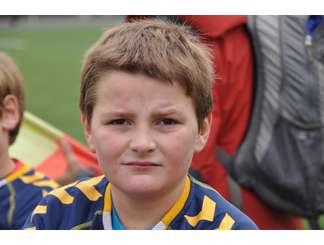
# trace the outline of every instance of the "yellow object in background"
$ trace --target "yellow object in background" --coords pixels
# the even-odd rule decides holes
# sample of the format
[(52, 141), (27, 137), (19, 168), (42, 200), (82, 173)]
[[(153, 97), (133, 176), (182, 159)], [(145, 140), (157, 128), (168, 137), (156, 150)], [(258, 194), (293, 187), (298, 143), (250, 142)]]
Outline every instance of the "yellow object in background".
[(26, 111), (24, 114), (24, 117), (20, 131), (16, 141), (10, 148), (10, 156), (13, 158), (19, 159), (24, 162), (31, 166), (35, 167), (42, 162), (44, 162), (56, 149), (58, 140), (63, 136), (63, 132), (62, 132), (34, 115)]
[(18, 159), (30, 166), (34, 167), (41, 172), (52, 178), (55, 178), (64, 174), (67, 164), (67, 159), (59, 142), (63, 140), (69, 143), (73, 152), (73, 153), (78, 160), (84, 167), (93, 169), (94, 175), (100, 175), (102, 172), (98, 166), (95, 155), (86, 147), (70, 136), (29, 112), (25, 111), (23, 120), (20, 131), (15, 143), (11, 146), (9, 151), (12, 158)]

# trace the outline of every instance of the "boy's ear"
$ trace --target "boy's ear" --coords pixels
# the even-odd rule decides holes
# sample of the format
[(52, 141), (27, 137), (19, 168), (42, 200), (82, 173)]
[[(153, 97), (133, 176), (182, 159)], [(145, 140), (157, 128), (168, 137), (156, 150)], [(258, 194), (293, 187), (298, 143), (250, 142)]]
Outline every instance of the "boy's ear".
[(81, 120), (83, 127), (84, 133), (89, 147), (92, 152), (95, 153), (95, 149), (93, 144), (91, 128), (91, 123), (89, 121), (87, 116), (83, 113), (81, 113)]
[(196, 141), (195, 150), (197, 152), (201, 151), (204, 147), (206, 143), (207, 143), (211, 128), (212, 120), (212, 113), (209, 113), (209, 114), (204, 120), (199, 131), (198, 136)]
[(16, 128), (21, 118), (20, 117), (20, 110), (18, 100), (16, 96), (10, 94), (10, 95), (5, 96), (5, 97), (2, 102), (1, 111), (1, 115), (0, 120), (2, 129), (7, 130), (5, 131), (10, 131)]

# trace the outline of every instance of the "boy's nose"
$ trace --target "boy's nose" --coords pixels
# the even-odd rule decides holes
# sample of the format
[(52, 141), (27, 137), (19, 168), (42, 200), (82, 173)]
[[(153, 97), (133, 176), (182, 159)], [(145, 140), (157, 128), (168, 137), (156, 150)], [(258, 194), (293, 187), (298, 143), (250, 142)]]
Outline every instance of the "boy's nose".
[(134, 133), (130, 143), (130, 146), (131, 150), (137, 153), (149, 153), (154, 151), (156, 147), (156, 145), (149, 131), (145, 129), (140, 129), (136, 130), (136, 133)]

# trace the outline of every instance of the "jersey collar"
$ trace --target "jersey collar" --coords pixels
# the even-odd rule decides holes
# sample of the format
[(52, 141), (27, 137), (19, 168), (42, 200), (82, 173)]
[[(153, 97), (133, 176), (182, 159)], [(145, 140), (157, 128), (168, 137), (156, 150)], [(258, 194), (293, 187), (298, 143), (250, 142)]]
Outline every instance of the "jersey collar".
[[(187, 175), (185, 186), (183, 191), (181, 195), (174, 205), (172, 207), (163, 217), (160, 222), (159, 222), (151, 229), (156, 230), (164, 230), (168, 228), (171, 223), (180, 212), (183, 208), (189, 196), (190, 190), (190, 186), (191, 184), (190, 179)], [(112, 212), (111, 188), (111, 184), (109, 182), (108, 184), (105, 191), (104, 198), (104, 205), (102, 218), (103, 226), (105, 230), (112, 230), (112, 220), (111, 216)]]

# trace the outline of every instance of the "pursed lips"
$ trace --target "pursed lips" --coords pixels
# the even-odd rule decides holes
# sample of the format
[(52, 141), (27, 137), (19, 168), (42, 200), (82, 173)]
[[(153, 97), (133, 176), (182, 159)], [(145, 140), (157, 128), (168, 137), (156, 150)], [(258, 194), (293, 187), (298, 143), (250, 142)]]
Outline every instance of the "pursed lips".
[(156, 162), (144, 161), (129, 161), (131, 162), (126, 162), (122, 163), (122, 165), (131, 166), (147, 167), (151, 166), (154, 167), (161, 167), (162, 165), (163, 164), (154, 163)]

